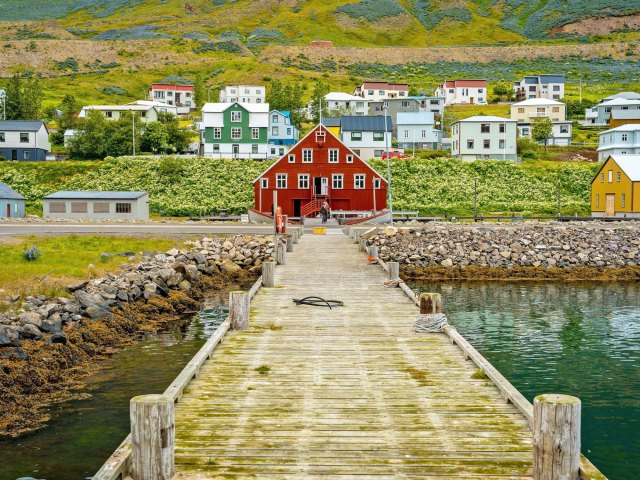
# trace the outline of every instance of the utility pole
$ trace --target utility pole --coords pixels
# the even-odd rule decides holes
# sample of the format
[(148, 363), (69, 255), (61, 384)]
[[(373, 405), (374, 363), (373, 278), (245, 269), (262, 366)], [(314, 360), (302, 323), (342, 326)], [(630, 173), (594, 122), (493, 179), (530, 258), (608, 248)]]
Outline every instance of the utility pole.
[(389, 152), (388, 118), (388, 105), (383, 101), (383, 108), (385, 113), (384, 117), (385, 125), (385, 142), (387, 165), (388, 197), (390, 216), (389, 221), (391, 226), (393, 226), (393, 214), (392, 199), (391, 178), (391, 174)]
[(135, 158), (136, 152), (136, 148), (135, 129), (135, 114), (132, 110), (131, 112), (132, 116), (132, 133), (133, 145), (132, 143), (133, 149), (133, 155)]
[(474, 222), (477, 222), (477, 178), (478, 177), (474, 178)]
[(558, 177), (557, 196), (557, 215), (559, 219), (561, 215), (561, 181), (560, 177)]

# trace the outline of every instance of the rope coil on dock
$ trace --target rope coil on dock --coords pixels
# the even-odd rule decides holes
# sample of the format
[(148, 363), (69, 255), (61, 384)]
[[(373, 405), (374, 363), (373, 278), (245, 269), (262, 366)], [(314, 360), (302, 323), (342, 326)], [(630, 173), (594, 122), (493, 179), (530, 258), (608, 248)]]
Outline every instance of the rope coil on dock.
[(345, 304), (341, 301), (337, 300), (326, 300), (320, 297), (314, 296), (309, 296), (302, 299), (293, 299), (293, 302), (297, 305), (305, 305), (327, 307), (330, 309), (333, 307), (343, 306)]
[(384, 281), (384, 286), (385, 288), (398, 287), (402, 284), (405, 283), (402, 279), (395, 279), (397, 280), (392, 280)]
[(434, 314), (418, 314), (414, 323), (413, 331), (420, 333), (441, 333), (446, 325), (448, 325), (448, 321), (446, 315), (442, 313), (438, 313)]

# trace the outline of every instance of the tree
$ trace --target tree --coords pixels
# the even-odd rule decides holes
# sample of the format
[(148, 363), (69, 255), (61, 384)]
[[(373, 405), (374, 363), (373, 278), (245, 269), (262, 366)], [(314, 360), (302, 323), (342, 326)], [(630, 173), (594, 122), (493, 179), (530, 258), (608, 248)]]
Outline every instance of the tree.
[(300, 128), (303, 120), (302, 110), (304, 106), (302, 99), (303, 95), (303, 87), (299, 84), (284, 83), (276, 79), (271, 82), (271, 87), (266, 100), (269, 104), (271, 109), (282, 111), (289, 111), (291, 116), (292, 123), (298, 128)]
[(10, 80), (6, 88), (6, 98), (5, 102), (7, 120), (18, 120), (24, 118), (22, 95), (22, 80), (19, 74), (16, 73)]
[(544, 144), (545, 150), (545, 154), (547, 150), (548, 139), (552, 136), (553, 125), (550, 119), (546, 118), (542, 119), (538, 118), (534, 120), (532, 127), (532, 137), (534, 141)]
[(51, 142), (57, 145), (62, 145), (64, 142), (64, 132), (69, 129), (74, 129), (78, 121), (78, 114), (81, 108), (79, 103), (73, 95), (68, 94), (67, 93), (57, 108), (60, 112), (60, 116), (58, 119), (58, 130), (50, 136)]
[(183, 128), (180, 127), (179, 122), (175, 115), (165, 112), (161, 112), (158, 116), (158, 121), (164, 124), (168, 136), (167, 145), (173, 147), (177, 152), (181, 152), (187, 149), (192, 138), (196, 135), (195, 131)]
[(24, 81), (17, 72), (10, 80), (6, 89), (6, 118), (9, 120), (35, 120), (39, 119), (43, 95), (39, 80), (36, 76)]
[(146, 124), (142, 137), (141, 148), (142, 151), (149, 151), (156, 153), (162, 148), (168, 147), (169, 143), (169, 137), (166, 126), (157, 120), (156, 122), (150, 122)]
[(194, 98), (195, 104), (197, 109), (201, 109), (204, 104), (205, 104), (207, 100), (206, 93), (206, 89), (203, 76), (201, 73), (197, 73), (196, 76), (194, 86)]
[(493, 87), (493, 95), (500, 101), (507, 101), (511, 100), (514, 94), (513, 88), (508, 84), (504, 82), (496, 83)]
[(592, 107), (597, 104), (593, 100), (584, 99), (580, 100), (567, 100), (567, 118), (572, 119), (578, 117), (584, 117), (586, 108), (587, 109)]
[[(310, 105), (310, 113), (312, 117), (314, 123), (320, 123), (321, 111), (323, 116), (327, 116), (327, 107), (326, 103), (324, 99), (325, 95), (329, 93), (329, 85), (319, 80), (314, 84), (314, 88)], [(320, 109), (320, 105), (322, 105), (322, 111)]]
[(419, 95), (419, 91), (418, 90), (415, 86), (411, 86), (409, 89), (408, 95), (411, 96), (417, 96)]
[(141, 122), (137, 114), (135, 118), (135, 131), (133, 123), (132, 113), (128, 112), (116, 121), (107, 120), (100, 111), (89, 111), (86, 119), (82, 119), (78, 122), (75, 136), (69, 141), (69, 150), (72, 158), (93, 159), (101, 159), (107, 156), (116, 156), (131, 155), (133, 151), (133, 138), (135, 133), (137, 152), (141, 143)]

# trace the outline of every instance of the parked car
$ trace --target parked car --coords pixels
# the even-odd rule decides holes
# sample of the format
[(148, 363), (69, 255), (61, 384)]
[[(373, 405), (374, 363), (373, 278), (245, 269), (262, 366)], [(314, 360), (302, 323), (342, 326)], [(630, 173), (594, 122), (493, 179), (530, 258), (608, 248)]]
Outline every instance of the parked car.
[[(397, 151), (390, 151), (389, 154), (389, 158), (393, 158), (404, 159), (410, 158), (411, 156), (403, 152)], [(387, 156), (386, 152), (383, 152), (382, 156), (382, 160), (387, 158)]]

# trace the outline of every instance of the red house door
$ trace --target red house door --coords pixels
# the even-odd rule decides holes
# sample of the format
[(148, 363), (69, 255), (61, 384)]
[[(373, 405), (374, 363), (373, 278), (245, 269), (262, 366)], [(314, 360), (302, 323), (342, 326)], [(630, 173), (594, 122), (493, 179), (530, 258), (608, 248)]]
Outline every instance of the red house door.
[(7, 203), (6, 208), (7, 213), (6, 218), (11, 218), (11, 206), (12, 205), (8, 204)]

